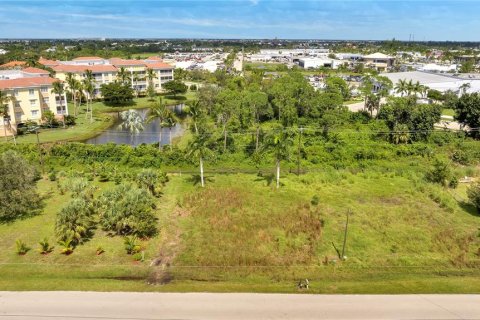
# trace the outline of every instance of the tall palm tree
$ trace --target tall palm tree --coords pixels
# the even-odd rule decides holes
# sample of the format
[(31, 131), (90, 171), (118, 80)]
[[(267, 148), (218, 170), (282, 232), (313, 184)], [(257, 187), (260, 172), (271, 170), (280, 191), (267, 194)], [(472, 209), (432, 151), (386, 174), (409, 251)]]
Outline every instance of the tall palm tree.
[(120, 117), (123, 121), (119, 126), (119, 128), (128, 130), (131, 136), (131, 139), (133, 143), (133, 136), (139, 133), (144, 130), (144, 125), (143, 127), (144, 119), (140, 114), (140, 113), (132, 109), (129, 109), (131, 110), (121, 112)]
[(82, 81), (82, 87), (85, 93), (87, 100), (87, 106), (85, 116), (85, 118), (87, 118), (89, 113), (90, 113), (90, 121), (93, 122), (93, 121), (92, 98), (94, 93), (95, 88), (93, 80), (86, 78)]
[(158, 101), (151, 107), (148, 118), (147, 119), (147, 123), (154, 121), (159, 120), (159, 149), (161, 149), (162, 137), (162, 132), (165, 116), (166, 118), (167, 109), (163, 102), (162, 98), (160, 97)]
[(124, 67), (120, 67), (117, 74), (117, 79), (124, 84), (127, 84), (130, 80), (130, 75), (129, 71), (125, 68)]
[(8, 103), (13, 99), (4, 91), (0, 91), (0, 116), (2, 116), (3, 120), (4, 136), (6, 141), (8, 141), (6, 129), (7, 126), (9, 126), (9, 130), (11, 130), (14, 139), (14, 143), (16, 144), (15, 135), (13, 131), (10, 122)]
[(68, 86), (69, 91), (72, 97), (74, 109), (74, 114), (76, 117), (77, 112), (76, 95), (76, 90), (78, 86), (77, 83), (78, 82), (75, 77), (74, 74), (69, 72), (69, 73), (66, 74), (66, 80), (65, 80)]
[(193, 122), (193, 125), (195, 133), (197, 134), (199, 133), (198, 124), (200, 120), (203, 115), (203, 111), (202, 106), (199, 100), (195, 100), (190, 103), (189, 103), (187, 111)]
[[(64, 84), (60, 81), (55, 81), (52, 85), (52, 93), (59, 97), (60, 103), (63, 108), (63, 103), (65, 91)], [(65, 128), (65, 114), (63, 114), (63, 125)]]
[(204, 134), (199, 135), (194, 135), (193, 139), (189, 143), (187, 147), (187, 157), (193, 157), (199, 159), (199, 166), (200, 172), (201, 186), (203, 187), (205, 186), (204, 179), (204, 172), (203, 161), (209, 157), (214, 153), (209, 149), (208, 144), (208, 135)]
[(263, 147), (264, 151), (272, 150), (275, 161), (276, 169), (276, 188), (278, 189), (280, 186), (280, 165), (282, 160), (287, 160), (290, 155), (290, 149), (293, 144), (293, 141), (290, 135), (283, 129), (281, 132), (273, 134), (266, 138), (266, 143)]
[(463, 94), (461, 95), (466, 94), (466, 93), (471, 87), (471, 83), (464, 83), (459, 87), (459, 91)]
[(148, 80), (148, 84), (149, 88), (151, 85), (153, 88), (153, 83), (154, 79), (158, 78), (154, 70), (150, 68), (147, 68), (146, 73), (146, 79)]
[(403, 98), (403, 96), (407, 91), (407, 81), (402, 79), (398, 81), (395, 87), (395, 91), (401, 95)]
[(165, 117), (165, 126), (169, 128), (169, 140), (170, 150), (172, 150), (172, 132), (171, 134), (172, 129), (178, 122), (178, 118), (172, 110), (166, 109), (167, 111)]

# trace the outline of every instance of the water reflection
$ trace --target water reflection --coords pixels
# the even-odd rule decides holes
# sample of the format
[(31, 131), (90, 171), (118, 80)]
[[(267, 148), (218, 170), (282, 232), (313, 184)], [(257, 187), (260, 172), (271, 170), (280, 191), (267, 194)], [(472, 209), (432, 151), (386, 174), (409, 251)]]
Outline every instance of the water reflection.
[[(109, 128), (97, 136), (86, 140), (85, 143), (92, 144), (104, 144), (108, 143), (125, 144), (136, 146), (144, 143), (149, 144), (158, 143), (160, 136), (160, 121), (157, 119), (149, 123), (143, 122), (144, 130), (136, 134), (132, 134), (126, 129), (120, 127), (122, 121), (117, 113), (115, 123)], [(161, 130), (161, 144), (165, 145), (169, 144), (169, 137), (171, 132), (172, 139), (182, 135), (184, 131), (182, 125), (177, 123), (174, 127), (170, 128), (163, 127)], [(148, 113), (149, 109), (138, 109), (138, 111), (144, 119), (148, 119)]]

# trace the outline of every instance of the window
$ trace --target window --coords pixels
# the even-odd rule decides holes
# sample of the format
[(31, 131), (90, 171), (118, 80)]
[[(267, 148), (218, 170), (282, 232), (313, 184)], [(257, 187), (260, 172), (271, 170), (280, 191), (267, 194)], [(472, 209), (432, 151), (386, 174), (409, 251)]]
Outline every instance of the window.
[(22, 112), (15, 112), (15, 117), (16, 119), (20, 119), (22, 115)]
[(33, 110), (32, 109), (31, 114), (33, 117), (37, 117), (38, 115), (38, 110)]
[(159, 86), (159, 84), (155, 84), (155, 88), (158, 88)]
[(34, 95), (34, 89), (29, 89), (29, 95)]
[(41, 92), (44, 93), (48, 93), (48, 87), (41, 87)]
[(19, 93), (17, 89), (15, 89), (14, 92), (14, 96), (17, 97), (18, 97)]
[(44, 98), (44, 103), (47, 104), (49, 104), (49, 98), (47, 97)]
[(30, 104), (31, 106), (35, 106), (36, 105), (36, 101), (37, 100), (34, 99), (30, 100)]
[(19, 101), (16, 101), (15, 103), (15, 107), (18, 108), (22, 107), (21, 106)]

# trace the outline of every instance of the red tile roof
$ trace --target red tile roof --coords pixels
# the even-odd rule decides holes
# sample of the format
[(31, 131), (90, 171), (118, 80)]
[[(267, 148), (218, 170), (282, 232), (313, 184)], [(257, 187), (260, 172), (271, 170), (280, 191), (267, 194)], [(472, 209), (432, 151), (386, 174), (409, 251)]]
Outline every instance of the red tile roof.
[(110, 61), (110, 63), (116, 66), (145, 66), (146, 63), (144, 61), (132, 59), (110, 58), (112, 59), (108, 60)]
[(143, 61), (158, 61), (162, 62), (164, 60), (160, 57), (156, 56), (153, 56), (149, 57)]
[(48, 77), (27, 77), (25, 78), (21, 78), (4, 80), (0, 80), (0, 89), (26, 88), (50, 85), (59, 80)]
[(171, 65), (161, 62), (157, 62), (153, 63), (146, 63), (147, 68), (156, 69), (173, 69), (175, 68)]
[(37, 74), (47, 74), (48, 76), (49, 72), (48, 71), (38, 68), (31, 67), (27, 67), (27, 68), (22, 69), (23, 72)]
[(17, 66), (25, 66), (27, 63), (24, 61), (11, 61), (2, 65), (0, 65), (0, 69), (16, 67)]
[(104, 60), (103, 58), (94, 56), (84, 56), (82, 57), (78, 57), (73, 59), (72, 61), (79, 61), (96, 60)]
[(43, 65), (46, 66), (54, 66), (59, 64), (59, 62), (57, 61), (46, 59), (42, 57), (41, 56), (38, 62)]
[(52, 67), (52, 69), (57, 72), (61, 72), (82, 73), (86, 71), (86, 70), (90, 70), (93, 72), (113, 72), (118, 71), (116, 67), (112, 65), (59, 65)]

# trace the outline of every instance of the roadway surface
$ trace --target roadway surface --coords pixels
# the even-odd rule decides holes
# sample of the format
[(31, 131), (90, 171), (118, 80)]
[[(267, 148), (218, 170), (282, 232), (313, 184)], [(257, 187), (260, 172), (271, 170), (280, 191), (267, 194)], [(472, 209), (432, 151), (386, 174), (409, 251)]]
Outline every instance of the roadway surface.
[(278, 294), (224, 294), (202, 293), (109, 293), (87, 292), (0, 292), (0, 319), (29, 319), (139, 319), (143, 320), (158, 319), (207, 319), (211, 320), (224, 319), (242, 320), (249, 319), (378, 319), (432, 319), (480, 319), (480, 295), (314, 295), (300, 294), (296, 295)]

